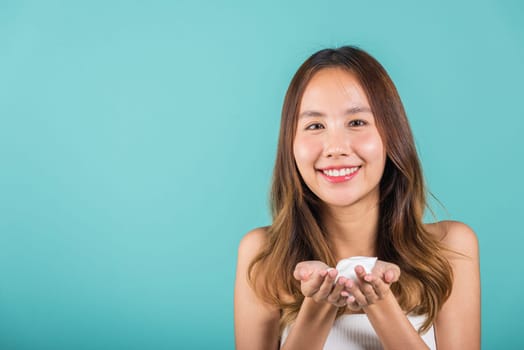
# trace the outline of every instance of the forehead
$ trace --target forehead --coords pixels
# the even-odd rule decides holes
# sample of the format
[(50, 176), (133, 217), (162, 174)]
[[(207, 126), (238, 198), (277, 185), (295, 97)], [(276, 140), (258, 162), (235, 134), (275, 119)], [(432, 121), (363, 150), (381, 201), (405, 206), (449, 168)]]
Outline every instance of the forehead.
[(301, 111), (306, 109), (315, 108), (345, 108), (358, 106), (361, 107), (369, 107), (368, 99), (365, 92), (356, 76), (351, 72), (342, 68), (325, 68), (315, 73), (307, 85), (302, 96), (300, 107)]

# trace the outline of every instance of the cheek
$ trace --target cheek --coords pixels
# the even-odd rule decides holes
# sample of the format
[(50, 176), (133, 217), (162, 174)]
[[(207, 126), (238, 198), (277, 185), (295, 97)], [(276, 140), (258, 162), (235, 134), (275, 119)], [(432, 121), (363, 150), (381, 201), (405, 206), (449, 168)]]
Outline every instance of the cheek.
[(318, 153), (318, 145), (310, 139), (306, 138), (296, 138), (293, 145), (294, 156), (298, 167), (300, 168), (310, 162), (314, 161), (317, 153)]
[(382, 140), (378, 134), (370, 134), (368, 135), (363, 135), (361, 139), (360, 139), (358, 143), (359, 147), (359, 153), (363, 156), (368, 158), (377, 160), (381, 159), (385, 159), (385, 149)]

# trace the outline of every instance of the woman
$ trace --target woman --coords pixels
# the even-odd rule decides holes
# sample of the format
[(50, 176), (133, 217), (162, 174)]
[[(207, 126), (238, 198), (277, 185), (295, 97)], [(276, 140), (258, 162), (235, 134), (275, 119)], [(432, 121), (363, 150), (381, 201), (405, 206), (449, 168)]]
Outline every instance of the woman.
[[(480, 288), (478, 246), (474, 232), (463, 223), (448, 221), (426, 224), (422, 222), (426, 201), (423, 177), (410, 128), (396, 88), (382, 66), (366, 52), (354, 47), (320, 50), (306, 60), (292, 79), (284, 101), (271, 195), (273, 221), (271, 226), (250, 231), (242, 240), (239, 247), (235, 293), (235, 336), (237, 349), (428, 349), (480, 349)], [(334, 266), (342, 259), (355, 256), (379, 257), (371, 272), (357, 265), (355, 279), (340, 277)]]

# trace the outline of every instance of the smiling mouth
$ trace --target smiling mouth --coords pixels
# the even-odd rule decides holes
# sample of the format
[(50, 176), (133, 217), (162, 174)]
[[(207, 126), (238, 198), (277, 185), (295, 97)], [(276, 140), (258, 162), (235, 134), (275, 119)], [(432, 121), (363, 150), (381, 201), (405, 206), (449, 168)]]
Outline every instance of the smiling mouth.
[(357, 166), (355, 167), (336, 169), (329, 169), (321, 170), (322, 173), (327, 176), (332, 177), (346, 177), (356, 172), (360, 167), (361, 166)]

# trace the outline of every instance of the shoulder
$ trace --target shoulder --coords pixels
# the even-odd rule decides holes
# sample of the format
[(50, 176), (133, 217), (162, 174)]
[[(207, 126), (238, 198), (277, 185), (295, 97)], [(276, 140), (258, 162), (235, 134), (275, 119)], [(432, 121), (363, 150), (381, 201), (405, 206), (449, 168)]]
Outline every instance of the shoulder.
[(462, 222), (452, 221), (443, 221), (427, 225), (427, 230), (436, 235), (441, 244), (445, 249), (444, 253), (450, 264), (453, 272), (452, 277), (452, 287), (449, 295), (438, 313), (435, 323), (437, 331), (436, 336), (439, 348), (480, 349), (480, 268), (479, 263), (478, 240), (476, 235), (472, 228)]
[(240, 241), (239, 246), (239, 253), (245, 253), (243, 254), (252, 253), (257, 254), (260, 250), (265, 244), (267, 240), (267, 235), (268, 227), (260, 227), (252, 230), (245, 234)]
[(474, 257), (478, 255), (478, 240), (477, 236), (472, 228), (466, 224), (458, 221), (442, 221), (424, 225), (428, 232), (435, 235), (437, 240), (440, 241), (443, 246), (453, 252), (470, 257)]
[(245, 234), (241, 239), (239, 243), (238, 249), (237, 262), (237, 273), (247, 274), (251, 264), (262, 251), (267, 241), (268, 231), (268, 227), (261, 227), (252, 230)]
[[(249, 273), (250, 265), (265, 245), (267, 241), (267, 228), (257, 228), (244, 235), (239, 244), (238, 253), (237, 270), (235, 282), (234, 299), (235, 343), (237, 349), (261, 349), (274, 348), (278, 347), (280, 310), (277, 306), (268, 303), (263, 296), (255, 290), (256, 283), (250, 283)], [(258, 279), (262, 276), (260, 274), (254, 279), (264, 284), (265, 282)]]

